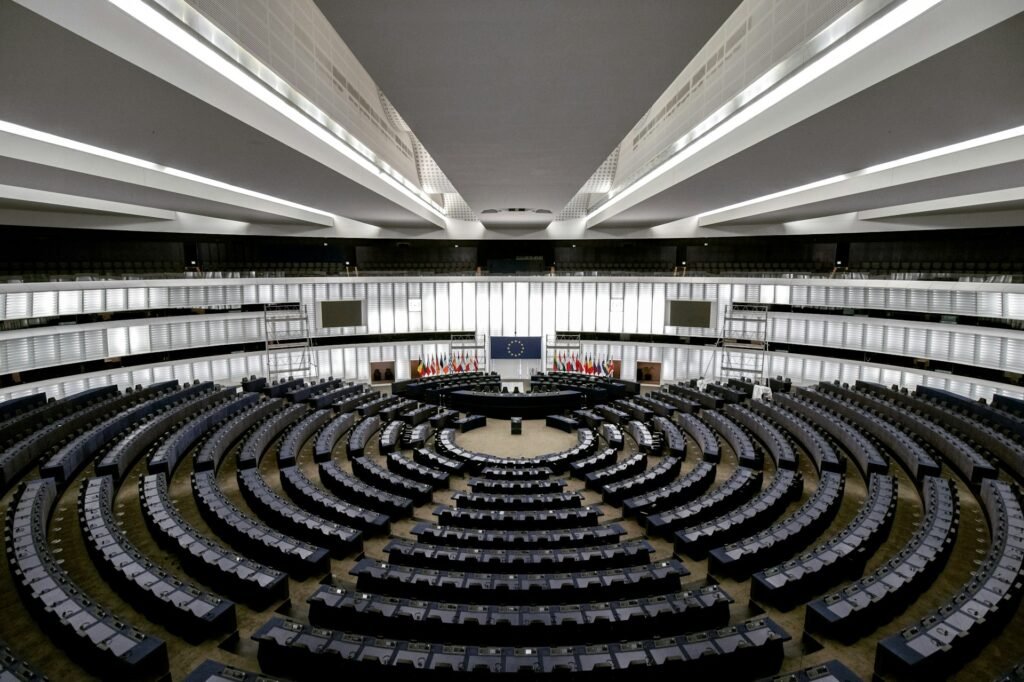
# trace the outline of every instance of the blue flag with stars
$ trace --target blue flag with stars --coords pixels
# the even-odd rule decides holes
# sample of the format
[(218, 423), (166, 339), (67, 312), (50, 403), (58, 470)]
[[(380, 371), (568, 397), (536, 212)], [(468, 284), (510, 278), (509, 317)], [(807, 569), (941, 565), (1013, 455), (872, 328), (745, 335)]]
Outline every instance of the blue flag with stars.
[(490, 340), (490, 353), (492, 359), (542, 359), (542, 337), (518, 336), (492, 336)]

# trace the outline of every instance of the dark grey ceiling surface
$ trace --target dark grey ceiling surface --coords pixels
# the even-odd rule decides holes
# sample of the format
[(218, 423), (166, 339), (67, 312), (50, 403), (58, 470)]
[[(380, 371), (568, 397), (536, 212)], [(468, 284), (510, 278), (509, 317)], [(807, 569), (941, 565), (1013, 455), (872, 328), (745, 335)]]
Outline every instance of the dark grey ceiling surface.
[[(317, 0), (317, 4), (475, 212), (488, 224), (509, 222), (508, 218), (479, 215), (484, 209), (521, 207), (559, 212), (738, 5), (736, 0), (445, 0)], [(516, 217), (524, 221), (546, 225), (546, 220)]]

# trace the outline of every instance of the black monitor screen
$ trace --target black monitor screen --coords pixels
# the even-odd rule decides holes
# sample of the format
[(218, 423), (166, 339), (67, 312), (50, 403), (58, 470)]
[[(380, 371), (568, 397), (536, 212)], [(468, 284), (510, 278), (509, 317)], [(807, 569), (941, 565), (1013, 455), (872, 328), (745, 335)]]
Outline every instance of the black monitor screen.
[(712, 302), (708, 301), (676, 300), (668, 300), (667, 305), (667, 326), (709, 328), (713, 326), (711, 317), (712, 307)]
[(321, 301), (321, 327), (357, 327), (366, 325), (364, 300), (342, 300), (340, 301)]

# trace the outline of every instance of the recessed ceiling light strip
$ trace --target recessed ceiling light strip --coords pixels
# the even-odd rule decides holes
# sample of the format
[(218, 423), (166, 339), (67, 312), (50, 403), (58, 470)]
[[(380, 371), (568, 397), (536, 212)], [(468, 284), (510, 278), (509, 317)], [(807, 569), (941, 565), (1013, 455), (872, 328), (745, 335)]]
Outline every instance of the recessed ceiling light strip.
[(183, 0), (153, 0), (160, 9), (142, 0), (108, 0), (115, 6), (295, 123), (366, 170), (376, 174), (390, 185), (440, 217), (446, 217), (446, 211), (418, 187), (393, 168), (259, 60)]

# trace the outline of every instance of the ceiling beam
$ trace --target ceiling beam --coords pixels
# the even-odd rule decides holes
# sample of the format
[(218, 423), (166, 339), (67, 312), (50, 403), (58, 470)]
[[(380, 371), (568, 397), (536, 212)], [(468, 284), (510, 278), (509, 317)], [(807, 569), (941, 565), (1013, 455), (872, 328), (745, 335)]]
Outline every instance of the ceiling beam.
[(332, 214), (288, 201), (154, 163), (15, 124), (0, 121), (0, 156), (34, 164), (197, 198), (267, 214), (278, 219), (325, 226), (334, 226), (335, 219)]
[[(1020, 0), (993, 0), (982, 3), (971, 0), (940, 0), (921, 14), (876, 39), (866, 48), (856, 51), (849, 47), (855, 40), (866, 40), (872, 30), (880, 31), (879, 23), (866, 26), (744, 107), (739, 109), (632, 185), (614, 195), (587, 217), (587, 225), (591, 228), (750, 147), (956, 44), (1021, 12)], [(929, 0), (905, 0), (886, 15), (929, 4)], [(824, 60), (834, 60), (843, 50), (851, 52), (848, 57), (826, 69)], [(875, 22), (886, 21), (884, 16)]]
[(1024, 186), (964, 195), (952, 196), (938, 199), (879, 208), (857, 212), (860, 220), (880, 220), (889, 218), (936, 213), (965, 212), (970, 209), (984, 209), (988, 207), (997, 207), (1001, 204), (1024, 202)]
[(922, 181), (1024, 160), (1024, 126), (1000, 132), (870, 167), (746, 201), (699, 215), (698, 224), (703, 227), (748, 221), (769, 213), (792, 209), (834, 199), (862, 194)]
[(17, 206), (28, 207), (46, 207), (53, 210), (62, 211), (72, 210), (96, 214), (132, 216), (164, 221), (174, 220), (175, 212), (166, 210), (69, 194), (60, 193), (10, 185), (0, 185), (0, 203), (11, 202)]

